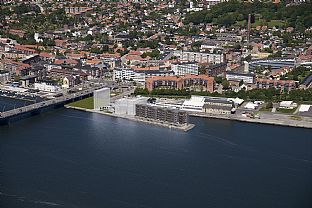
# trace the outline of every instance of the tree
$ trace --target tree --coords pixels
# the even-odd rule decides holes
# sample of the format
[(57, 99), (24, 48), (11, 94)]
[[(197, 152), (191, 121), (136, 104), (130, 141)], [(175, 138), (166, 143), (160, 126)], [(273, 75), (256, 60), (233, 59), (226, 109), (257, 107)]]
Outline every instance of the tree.
[(239, 83), (239, 86), (241, 86), (245, 83), (244, 82), (242, 79)]
[(273, 104), (272, 101), (269, 101), (266, 105), (266, 107), (267, 109), (272, 108), (273, 108)]
[(223, 89), (228, 89), (230, 85), (229, 80), (228, 82), (225, 78), (222, 82)]

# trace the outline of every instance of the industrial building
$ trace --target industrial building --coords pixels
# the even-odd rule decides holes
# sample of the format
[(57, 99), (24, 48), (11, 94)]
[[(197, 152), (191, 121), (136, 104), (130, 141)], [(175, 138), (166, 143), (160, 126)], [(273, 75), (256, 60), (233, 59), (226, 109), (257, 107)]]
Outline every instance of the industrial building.
[(95, 90), (94, 93), (94, 109), (97, 110), (101, 110), (107, 108), (110, 104), (110, 88), (101, 88), (103, 89)]
[(188, 113), (174, 109), (158, 107), (150, 105), (142, 104), (137, 104), (136, 107), (136, 116), (142, 118), (149, 119), (162, 122), (166, 122), (174, 124), (178, 124), (182, 125), (184, 124), (188, 124)]
[(288, 67), (293, 68), (295, 65), (295, 59), (291, 58), (279, 58), (275, 59), (260, 59), (248, 62), (247, 68), (249, 71), (253, 71), (257, 67), (264, 67), (266, 68), (270, 66), (273, 69), (279, 69), (284, 67)]
[(181, 109), (186, 111), (201, 112), (209, 113), (214, 114), (229, 114), (235, 112), (235, 106), (236, 106), (234, 101), (235, 99), (219, 97), (198, 96), (192, 96), (189, 100), (185, 100), (183, 104), (182, 105)]

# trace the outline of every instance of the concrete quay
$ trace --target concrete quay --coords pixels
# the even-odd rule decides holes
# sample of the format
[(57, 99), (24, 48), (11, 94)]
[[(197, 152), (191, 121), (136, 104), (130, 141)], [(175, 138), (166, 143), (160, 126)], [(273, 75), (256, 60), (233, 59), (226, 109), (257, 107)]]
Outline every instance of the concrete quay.
[(196, 117), (201, 117), (218, 119), (233, 120), (243, 122), (257, 123), (264, 124), (275, 125), (291, 127), (306, 128), (312, 128), (312, 118), (308, 117), (301, 117), (303, 116), (298, 117), (293, 115), (283, 114), (260, 114), (260, 118), (247, 118), (237, 115), (231, 115), (233, 114), (227, 115), (218, 115), (203, 113), (191, 113), (188, 115)]
[(79, 110), (87, 112), (89, 112), (101, 114), (108, 116), (119, 118), (127, 119), (133, 121), (140, 122), (144, 123), (158, 126), (167, 128), (172, 129), (183, 131), (188, 131), (195, 127), (195, 125), (194, 124), (180, 125), (175, 125), (168, 123), (163, 122), (159, 122), (155, 120), (145, 119), (134, 116), (120, 115), (105, 112), (97, 110), (81, 108), (67, 105), (65, 105), (65, 108)]

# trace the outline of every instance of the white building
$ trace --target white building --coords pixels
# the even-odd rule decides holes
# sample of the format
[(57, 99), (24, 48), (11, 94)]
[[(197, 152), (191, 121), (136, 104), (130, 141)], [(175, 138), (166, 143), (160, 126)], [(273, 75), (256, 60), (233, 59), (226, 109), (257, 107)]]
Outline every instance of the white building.
[(171, 66), (172, 71), (178, 76), (184, 76), (185, 74), (189, 74), (198, 75), (199, 72), (198, 71), (199, 67), (197, 62), (183, 62), (181, 63), (172, 63)]
[(116, 100), (115, 105), (115, 114), (122, 115), (127, 115), (134, 116), (136, 112), (135, 109), (136, 104), (146, 104), (147, 102), (147, 98), (145, 97), (137, 97), (133, 98), (122, 98), (118, 100)]
[(34, 88), (41, 91), (52, 92), (56, 92), (60, 90), (60, 87), (51, 83), (41, 82), (43, 83), (34, 83)]
[(101, 88), (103, 89), (95, 90), (94, 93), (94, 109), (96, 110), (100, 110), (106, 108), (110, 105), (110, 88)]
[(297, 107), (297, 103), (295, 103), (292, 101), (281, 101), (279, 104), (279, 108), (284, 109), (293, 109)]
[(303, 104), (301, 105), (300, 106), (298, 112), (308, 112), (310, 109), (312, 105), (309, 105)]
[(227, 0), (204, 0), (204, 2), (207, 6), (207, 9), (211, 9), (211, 7), (222, 2), (229, 1)]
[(203, 111), (203, 107), (205, 103), (205, 97), (203, 96), (190, 96), (192, 97), (189, 100), (185, 100), (183, 104), (181, 109), (187, 111), (194, 111), (201, 112)]
[(205, 53), (199, 52), (187, 51), (177, 50), (176, 52), (175, 50), (173, 55), (179, 57), (179, 58), (181, 61), (192, 62), (204, 63), (215, 64), (219, 64), (224, 62), (225, 61), (224, 54), (222, 53)]
[(253, 74), (243, 73), (231, 72), (227, 72), (226, 74), (226, 78), (229, 82), (230, 81), (240, 82), (242, 79), (244, 83), (249, 84), (253, 84), (255, 81), (255, 76)]
[(0, 83), (7, 83), (10, 79), (10, 73), (8, 71), (0, 70)]
[(113, 71), (113, 80), (116, 81), (134, 81), (140, 83), (144, 85), (145, 83), (145, 73), (141, 72), (137, 72), (130, 68), (115, 68)]
[(254, 110), (258, 108), (258, 104), (252, 103), (253, 102), (248, 102), (244, 107), (245, 109)]

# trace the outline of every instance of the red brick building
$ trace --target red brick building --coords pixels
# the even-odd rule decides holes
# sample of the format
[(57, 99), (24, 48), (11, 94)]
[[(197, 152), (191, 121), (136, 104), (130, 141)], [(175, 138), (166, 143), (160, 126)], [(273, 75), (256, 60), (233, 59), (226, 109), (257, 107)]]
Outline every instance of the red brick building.
[(148, 91), (151, 91), (156, 88), (175, 89), (188, 89), (191, 91), (202, 91), (213, 92), (214, 88), (214, 78), (206, 75), (186, 75), (181, 77), (173, 76), (157, 76), (149, 78), (147, 78), (145, 84)]

